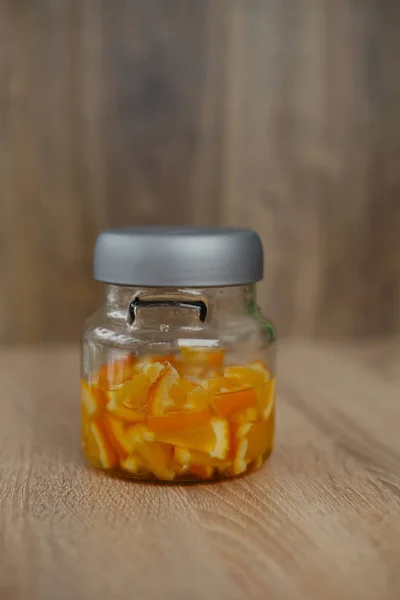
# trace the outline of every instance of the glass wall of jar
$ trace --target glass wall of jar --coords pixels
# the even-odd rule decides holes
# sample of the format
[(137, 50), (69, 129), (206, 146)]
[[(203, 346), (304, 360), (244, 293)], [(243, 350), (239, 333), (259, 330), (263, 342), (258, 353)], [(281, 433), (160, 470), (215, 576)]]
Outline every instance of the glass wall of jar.
[(256, 283), (262, 276), (262, 248), (258, 235), (253, 231), (222, 229), (133, 228), (106, 231), (99, 236), (95, 251), (95, 277), (105, 283), (103, 305), (86, 323), (83, 342), (81, 393), (83, 453), (94, 466), (135, 479), (169, 482), (208, 481), (238, 476), (260, 467), (273, 449), (275, 401), (275, 333), (271, 322), (261, 315), (256, 303)]

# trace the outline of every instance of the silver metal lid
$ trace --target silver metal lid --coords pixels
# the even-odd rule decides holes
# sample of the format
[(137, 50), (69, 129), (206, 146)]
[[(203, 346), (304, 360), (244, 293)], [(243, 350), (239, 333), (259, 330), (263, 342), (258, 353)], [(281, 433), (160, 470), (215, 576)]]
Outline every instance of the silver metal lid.
[(97, 238), (94, 254), (94, 276), (97, 280), (113, 284), (163, 287), (176, 286), (192, 287), (225, 286), (245, 284), (261, 280), (263, 276), (263, 252), (261, 240), (255, 231), (244, 229), (217, 228), (167, 227), (134, 227), (104, 230)]

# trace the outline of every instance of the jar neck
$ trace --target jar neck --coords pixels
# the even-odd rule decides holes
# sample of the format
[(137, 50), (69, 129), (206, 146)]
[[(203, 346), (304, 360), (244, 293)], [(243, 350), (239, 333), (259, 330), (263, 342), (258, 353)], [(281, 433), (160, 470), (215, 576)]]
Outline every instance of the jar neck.
[[(206, 314), (205, 321), (209, 322), (217, 320), (230, 320), (232, 316), (249, 313), (256, 307), (256, 284), (221, 287), (187, 288), (167, 288), (145, 287), (123, 286), (107, 284), (104, 288), (104, 309), (109, 317), (128, 320), (132, 302), (137, 301), (137, 313), (141, 315), (141, 322), (146, 321), (147, 314), (152, 322), (156, 321), (161, 324), (164, 320), (170, 324), (172, 319), (178, 325), (182, 322), (199, 320), (201, 303), (205, 304)], [(157, 304), (164, 310), (157, 310), (157, 319), (154, 318), (154, 313), (151, 309), (157, 308)], [(152, 311), (153, 317), (149, 316)]]

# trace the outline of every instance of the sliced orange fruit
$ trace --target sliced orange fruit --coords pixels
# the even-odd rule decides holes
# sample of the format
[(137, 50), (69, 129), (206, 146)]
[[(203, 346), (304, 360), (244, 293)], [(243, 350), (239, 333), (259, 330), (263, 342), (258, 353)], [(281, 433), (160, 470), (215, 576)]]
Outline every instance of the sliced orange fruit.
[(167, 363), (162, 363), (158, 361), (155, 361), (149, 364), (143, 365), (142, 369), (142, 373), (150, 380), (151, 384), (155, 383), (156, 380), (162, 375), (166, 368)]
[(238, 423), (232, 422), (230, 429), (230, 451), (229, 456), (233, 462), (232, 473), (234, 475), (240, 474), (246, 470), (248, 462), (246, 459), (247, 448), (248, 446), (247, 435), (251, 429), (252, 425), (251, 423)]
[(162, 355), (156, 354), (154, 355), (146, 355), (142, 356), (137, 360), (136, 365), (136, 370), (140, 372), (145, 367), (155, 363), (160, 363), (162, 364), (167, 363), (174, 367), (175, 361), (175, 356), (171, 354)]
[(227, 468), (230, 464), (228, 460), (222, 460), (212, 457), (208, 454), (203, 453), (196, 451), (191, 450), (184, 448), (174, 447), (174, 458), (177, 463), (183, 466), (189, 467), (193, 465), (202, 466), (206, 466), (220, 468)]
[(224, 376), (238, 385), (242, 387), (256, 387), (263, 384), (266, 380), (264, 372), (257, 369), (246, 366), (235, 366), (225, 368), (224, 372)]
[[(180, 407), (184, 410), (199, 410), (208, 406), (211, 405), (212, 397), (203, 387), (185, 379), (178, 379), (170, 388), (169, 392), (176, 408)], [(172, 405), (170, 409), (172, 410)]]
[(126, 407), (122, 402), (117, 401), (116, 397), (109, 400), (106, 406), (106, 410), (117, 417), (128, 423), (144, 422), (146, 418), (146, 413), (144, 409), (145, 408), (137, 410), (130, 408)]
[(153, 364), (147, 365), (143, 368), (143, 372), (133, 375), (131, 379), (116, 389), (106, 392), (108, 400), (115, 399), (117, 403), (122, 404), (128, 408), (141, 409), (146, 405), (150, 389), (152, 385), (158, 378), (161, 375), (165, 368), (161, 363), (155, 363)]
[(264, 397), (260, 399), (262, 417), (266, 422), (270, 417), (275, 405), (275, 391), (276, 377), (274, 377), (265, 384), (265, 393)]
[(202, 386), (208, 393), (213, 394), (227, 393), (228, 392), (237, 390), (242, 388), (244, 386), (240, 385), (238, 386), (236, 383), (229, 379), (224, 377), (214, 377), (202, 381)]
[(94, 459), (94, 461), (98, 460), (100, 466), (106, 469), (112, 468), (116, 466), (118, 462), (118, 456), (108, 440), (100, 423), (96, 421), (90, 423), (91, 448), (96, 448), (96, 453), (88, 458)]
[(105, 431), (112, 445), (116, 450), (120, 456), (125, 456), (130, 453), (133, 449), (133, 444), (129, 442), (128, 438), (126, 436), (126, 423), (125, 423), (113, 415), (111, 414), (105, 414), (104, 419), (105, 427)]
[(82, 405), (85, 409), (88, 419), (93, 418), (97, 416), (103, 409), (107, 400), (103, 391), (91, 386), (85, 381), (81, 379), (81, 399)]
[(176, 446), (207, 453), (212, 457), (221, 459), (225, 459), (229, 450), (229, 429), (228, 422), (224, 419), (217, 417), (212, 417), (207, 423), (194, 427), (190, 427), (181, 430), (166, 432), (161, 432), (156, 434), (156, 439), (162, 442), (168, 443)]
[(224, 375), (234, 382), (238, 384), (246, 385), (250, 384), (254, 386), (262, 419), (266, 421), (269, 417), (273, 409), (275, 392), (275, 379), (268, 370), (263, 362), (259, 361), (255, 361), (245, 366), (229, 367), (224, 370)]
[(203, 408), (209, 407), (212, 403), (212, 396), (201, 386), (194, 386), (187, 394), (185, 402), (185, 410), (199, 410)]
[(257, 408), (248, 408), (233, 414), (230, 417), (230, 421), (238, 423), (255, 422), (259, 421), (260, 417), (259, 411), (257, 406)]
[(172, 450), (170, 446), (165, 444), (154, 442), (144, 442), (136, 447), (135, 453), (138, 457), (141, 463), (148, 469), (158, 478), (164, 480), (174, 480), (175, 474), (171, 467)]
[(120, 465), (122, 469), (128, 472), (136, 475), (144, 471), (144, 468), (140, 460), (137, 456), (133, 455), (128, 455), (125, 459), (121, 460)]
[(142, 409), (147, 402), (148, 395), (151, 385), (149, 378), (143, 374), (137, 374), (130, 380), (117, 389), (106, 392), (108, 400), (114, 399), (117, 403), (125, 406), (129, 408)]
[(101, 367), (97, 375), (97, 385), (104, 390), (109, 390), (114, 389), (121, 385), (132, 377), (134, 370), (136, 359), (133, 355), (127, 355), (127, 356), (107, 363), (107, 364)]
[(149, 430), (147, 426), (141, 423), (139, 424), (131, 425), (126, 428), (125, 432), (125, 436), (130, 447), (130, 452), (132, 452), (136, 447), (138, 445), (144, 442), (144, 441), (151, 442), (155, 440), (155, 434)]
[(221, 417), (226, 417), (234, 413), (251, 408), (255, 408), (257, 405), (257, 397), (253, 388), (247, 389), (239, 390), (226, 393), (222, 393), (215, 396), (213, 402), (216, 414)]
[(272, 442), (270, 424), (267, 422), (263, 422), (259, 423), (254, 423), (247, 434), (247, 446), (245, 458), (250, 461), (254, 460), (265, 454), (271, 446)]
[(194, 476), (202, 480), (208, 480), (212, 478), (215, 469), (216, 468), (212, 466), (198, 465), (191, 465), (188, 470), (189, 473)]
[(131, 380), (115, 390), (107, 391), (107, 396), (108, 402), (106, 406), (107, 411), (119, 418), (127, 422), (131, 423), (144, 421), (146, 417), (146, 409), (149, 399), (150, 390), (153, 383), (163, 372), (165, 368), (159, 363), (149, 365), (144, 369), (145, 373), (140, 373), (133, 376)]
[(182, 398), (186, 399), (186, 394), (179, 394), (180, 388), (178, 384), (181, 381), (178, 373), (175, 368), (168, 363), (164, 363), (165, 368), (161, 375), (154, 384), (151, 389), (149, 400), (149, 404), (151, 412), (154, 416), (162, 416), (171, 411), (175, 411), (182, 407)]
[(266, 421), (269, 419), (273, 411), (274, 406), (275, 402), (275, 389), (276, 379), (275, 377), (265, 383), (264, 385), (257, 389), (257, 395), (259, 407), (261, 414), (262, 419)]
[(233, 462), (233, 474), (236, 475), (242, 474), (246, 471), (249, 461), (246, 456), (247, 452), (248, 445), (248, 441), (245, 437), (239, 440), (236, 452)]
[(147, 423), (150, 431), (156, 432), (171, 431), (178, 430), (201, 425), (210, 420), (211, 414), (208, 408), (205, 408), (198, 411), (193, 410), (188, 412), (174, 413), (159, 417), (150, 415), (148, 418)]

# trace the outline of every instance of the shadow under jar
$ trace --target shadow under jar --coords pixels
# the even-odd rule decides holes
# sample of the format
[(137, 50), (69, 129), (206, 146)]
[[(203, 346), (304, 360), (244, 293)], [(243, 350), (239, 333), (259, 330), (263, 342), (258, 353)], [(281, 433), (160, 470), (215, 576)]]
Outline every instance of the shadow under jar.
[(83, 453), (94, 466), (129, 478), (166, 482), (210, 481), (233, 477), (257, 469), (272, 452), (274, 433), (275, 386), (275, 333), (271, 322), (262, 316), (256, 304), (256, 282), (263, 278), (263, 251), (259, 236), (253, 231), (243, 229), (155, 228), (140, 227), (103, 231), (97, 239), (94, 258), (94, 277), (104, 283), (104, 304), (86, 323), (83, 341), (81, 394)]

